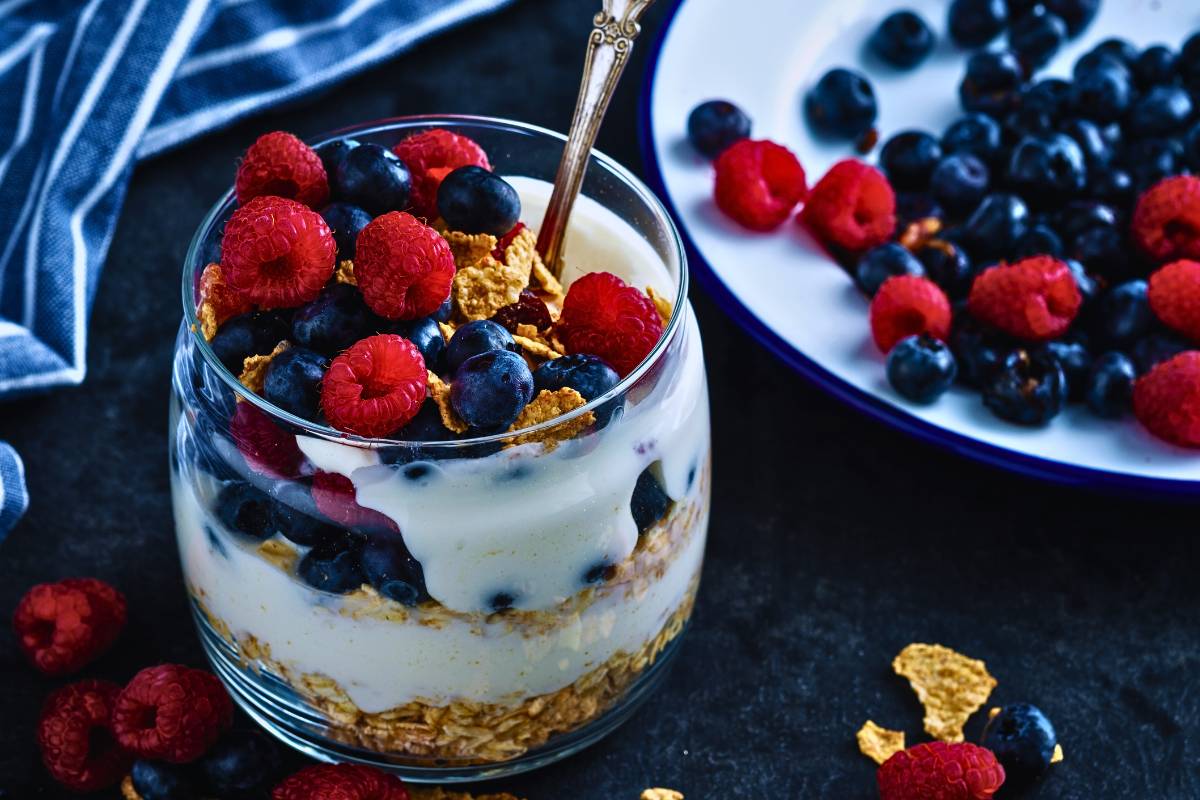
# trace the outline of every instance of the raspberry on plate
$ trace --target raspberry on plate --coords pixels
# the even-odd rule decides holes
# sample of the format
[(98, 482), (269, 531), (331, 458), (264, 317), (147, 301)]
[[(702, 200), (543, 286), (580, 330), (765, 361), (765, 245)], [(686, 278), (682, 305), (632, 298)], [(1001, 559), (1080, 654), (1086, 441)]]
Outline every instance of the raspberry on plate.
[(47, 675), (59, 676), (78, 671), (110, 647), (126, 622), (126, 601), (121, 593), (102, 581), (92, 578), (76, 578), (33, 586), (20, 600), (13, 617), (13, 624), (19, 646), (36, 669)]
[(608, 363), (623, 377), (632, 372), (651, 351), (663, 333), (663, 324), (653, 303), (646, 294), (627, 284), (617, 276), (606, 272), (594, 272), (582, 276), (570, 285), (556, 329), (568, 352), (572, 354), (584, 353), (598, 356)]
[(333, 360), (323, 382), (321, 404), (331, 425), (341, 431), (368, 437), (381, 437), (389, 435), (409, 422), (416, 414), (425, 398), (427, 379), (426, 366), (420, 353), (411, 342), (396, 334), (378, 334), (361, 340)]
[(243, 205), (255, 197), (272, 196), (293, 199), (313, 209), (323, 206), (329, 199), (328, 177), (324, 165), (315, 151), (294, 135), (280, 130), (261, 135), (247, 150), (236, 174), (236, 191), (238, 202)]
[(360, 232), (356, 246), (355, 275), (364, 299), (373, 312), (387, 318), (411, 320), (434, 313), (449, 296), (456, 268), (452, 252), (446, 240), (433, 229), (411, 215), (403, 212), (390, 212), (375, 219)]
[(1160, 263), (1181, 258), (1200, 259), (1200, 176), (1180, 175), (1161, 180), (1139, 197), (1131, 223), (1133, 238), (1143, 251)]
[(1173, 262), (1162, 267), (1150, 276), (1148, 283), (1148, 297), (1151, 309), (1164, 324), (1194, 341), (1200, 341), (1200, 262), (1185, 259)]
[(892, 234), (896, 225), (894, 192), (884, 175), (876, 169), (858, 160), (849, 159), (836, 163), (812, 189), (799, 218), (824, 243), (857, 253), (884, 243)]
[(275, 478), (292, 478), (298, 475), (303, 456), (296, 443), (295, 437), (277, 426), (264, 412), (247, 402), (239, 402), (229, 422), (230, 433), (239, 451), (249, 466), (256, 471)]
[(272, 800), (409, 800), (409, 793), (400, 779), (373, 768), (361, 765), (341, 763), (313, 765), (305, 768), (285, 779), (274, 788), (271, 796)]
[(437, 216), (437, 195), (442, 179), (452, 171), (460, 167), (472, 165), (492, 170), (484, 149), (468, 137), (442, 129), (432, 129), (405, 138), (393, 146), (392, 150), (408, 167), (412, 174), (412, 187), (410, 202), (414, 214), (431, 220)]
[(877, 781), (881, 800), (989, 800), (1005, 781), (1005, 772), (989, 750), (970, 743), (948, 743), (936, 741), (914, 746), (895, 754), (882, 764), (877, 772)]
[(1178, 445), (1196, 448), (1200, 447), (1200, 351), (1185, 351), (1157, 365), (1135, 382), (1133, 394), (1133, 407), (1137, 419), (1155, 436)]
[(121, 689), (116, 683), (99, 680), (85, 680), (59, 688), (46, 699), (37, 728), (37, 741), (44, 764), (51, 777), (73, 791), (92, 792), (115, 785), (126, 774), (133, 757), (121, 749), (113, 737), (110, 723), (114, 702)]
[(202, 756), (232, 723), (233, 702), (216, 676), (208, 672), (176, 664), (164, 664), (141, 670), (117, 696), (112, 710), (112, 728), (120, 745), (138, 757), (177, 763), (188, 763)]
[(886, 279), (870, 304), (869, 314), (872, 336), (879, 349), (886, 354), (896, 343), (909, 336), (924, 334), (945, 342), (949, 335), (952, 316), (950, 304), (944, 292), (934, 283), (926, 278), (912, 275), (900, 275)]
[(1048, 255), (1036, 255), (1011, 264), (1002, 264), (988, 268), (978, 275), (972, 285), (968, 300), (969, 311), (977, 318), (1012, 336), (1029, 341), (1042, 341), (1056, 338), (1065, 333), (1078, 313), (1083, 300), (1075, 278), (1066, 262)]
[(296, 201), (272, 196), (255, 197), (233, 213), (226, 225), (222, 241), (222, 270), (229, 284), (251, 302), (265, 308), (294, 307), (315, 299), (334, 272), (335, 242), (329, 227), (320, 215)]
[(725, 214), (747, 228), (758, 231), (769, 231), (779, 226), (788, 218), (797, 204), (807, 195), (806, 175), (799, 161), (787, 148), (768, 140), (743, 139), (729, 146), (715, 160), (714, 198), (717, 205)]

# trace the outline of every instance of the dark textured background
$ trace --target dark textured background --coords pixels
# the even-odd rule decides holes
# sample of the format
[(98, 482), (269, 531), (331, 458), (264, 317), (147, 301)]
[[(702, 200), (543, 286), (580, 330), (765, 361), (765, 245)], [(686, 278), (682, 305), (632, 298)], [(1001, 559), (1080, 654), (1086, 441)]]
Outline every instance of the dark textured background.
[[(853, 734), (865, 718), (920, 734), (920, 707), (903, 681), (890, 674), (890, 659), (911, 640), (938, 641), (985, 659), (1000, 682), (993, 700), (1037, 702), (1056, 722), (1067, 757), (1035, 796), (1066, 799), (1200, 797), (1200, 612), (1196, 508), (1107, 497), (1037, 484), (956, 459), (866, 420), (812, 388), (755, 345), (697, 289), (692, 297), (704, 333), (713, 404), (715, 493), (709, 550), (696, 618), (666, 688), (611, 738), (562, 764), (499, 785), (533, 800), (632, 800), (649, 784), (680, 788), (692, 800), (723, 798), (866, 800), (875, 796), (872, 765), (856, 752)], [(0, 551), (0, 614), (7, 615), (31, 583), (82, 574), (99, 575), (127, 592), (132, 616), (118, 647), (90, 672), (122, 681), (142, 666), (167, 660), (203, 663), (187, 611), (169, 509), (165, 435), (171, 347), (178, 320), (179, 270), (187, 242), (205, 210), (231, 181), (234, 161), (255, 135), (279, 127), (307, 136), (362, 120), (409, 113), (470, 112), (518, 118), (560, 130), (568, 125), (593, 0), (526, 0), (502, 15), (470, 24), (302, 105), (260, 117), (137, 168), (92, 314), (88, 380), (83, 387), (0, 407), (0, 437), (14, 443), (26, 460), (33, 505)], [(31, 734), (41, 698), (53, 685), (20, 662), (7, 624), (0, 627), (0, 788), (19, 798), (60, 796), (38, 764)], [(639, 170), (635, 107), (648, 45), (640, 47), (601, 135), (601, 149)], [(653, 34), (666, 10), (658, 7), (646, 23)]]

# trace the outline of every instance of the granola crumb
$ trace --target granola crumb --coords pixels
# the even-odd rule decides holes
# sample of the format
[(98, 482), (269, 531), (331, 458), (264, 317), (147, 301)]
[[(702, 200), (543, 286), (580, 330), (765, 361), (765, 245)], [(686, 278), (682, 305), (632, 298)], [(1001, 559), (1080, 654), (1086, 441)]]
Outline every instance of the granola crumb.
[[(510, 428), (510, 432), (516, 432), (559, 417), (583, 405), (587, 402), (576, 389), (565, 387), (555, 391), (543, 390), (523, 409), (517, 419)], [(588, 412), (574, 419), (538, 432), (515, 436), (511, 443), (517, 445), (533, 442), (542, 442), (548, 450), (553, 449), (560, 442), (571, 438), (594, 423), (595, 417), (594, 413)]]
[(1050, 762), (1052, 764), (1061, 763), (1064, 759), (1064, 751), (1060, 744), (1056, 743), (1053, 752)]
[(346, 259), (339, 262), (335, 274), (335, 280), (339, 283), (357, 286), (357, 281), (354, 271), (354, 261)]
[(682, 793), (676, 790), (663, 788), (647, 788), (640, 794), (640, 800), (683, 800), (684, 796)]
[(238, 378), (239, 382), (248, 389), (257, 394), (262, 394), (265, 378), (265, 374), (272, 360), (281, 353), (289, 348), (291, 344), (286, 340), (282, 340), (269, 354), (249, 356), (244, 359), (242, 371)]
[(651, 286), (647, 286), (645, 291), (655, 307), (665, 328), (671, 318), (673, 311), (673, 304), (667, 298), (660, 294)]
[(445, 229), (444, 223), (440, 223), (439, 231), (450, 246), (456, 265), (459, 269), (477, 265), (492, 254), (497, 245), (497, 239), (494, 235), (484, 233), (476, 234), (469, 234)]
[(894, 731), (883, 728), (869, 719), (856, 734), (858, 745), (861, 753), (879, 764), (883, 764), (886, 760), (896, 753), (905, 749), (905, 733), (901, 731)]
[(120, 785), (120, 791), (125, 800), (143, 800), (137, 791), (133, 784), (132, 775), (126, 775), (123, 779)]
[(266, 560), (287, 572), (292, 572), (299, 558), (298, 550), (290, 544), (278, 538), (272, 538), (263, 542), (258, 546), (257, 551)]
[(460, 418), (451, 405), (450, 395), (451, 389), (450, 385), (444, 381), (433, 371), (427, 370), (427, 378), (430, 395), (438, 407), (443, 424), (447, 429), (455, 433), (463, 433), (467, 431), (469, 426)]

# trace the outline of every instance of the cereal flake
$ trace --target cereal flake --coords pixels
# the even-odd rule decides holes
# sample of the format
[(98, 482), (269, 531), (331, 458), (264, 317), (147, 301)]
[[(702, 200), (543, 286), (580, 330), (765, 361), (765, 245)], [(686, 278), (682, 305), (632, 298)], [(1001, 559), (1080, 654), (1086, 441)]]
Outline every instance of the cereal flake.
[(1064, 759), (1064, 751), (1060, 744), (1056, 743), (1050, 761), (1051, 764), (1061, 763)]
[(267, 355), (254, 355), (244, 358), (243, 369), (238, 379), (247, 389), (261, 395), (265, 380), (265, 374), (272, 360), (281, 353), (289, 348), (290, 344), (287, 340), (283, 340)]
[(683, 800), (684, 796), (682, 793), (676, 790), (663, 788), (647, 788), (640, 794), (640, 800)]
[(143, 800), (137, 791), (133, 784), (132, 775), (126, 775), (123, 779), (120, 785), (120, 791), (125, 800)]
[(219, 264), (214, 262), (206, 265), (201, 275), (199, 289), (200, 300), (196, 311), (202, 333), (207, 341), (212, 340), (221, 324), (232, 317), (249, 311), (254, 307), (230, 287), (225, 281)]
[(357, 280), (355, 274), (353, 261), (348, 259), (339, 261), (335, 274), (335, 280), (339, 283), (357, 286)]
[(904, 230), (898, 238), (899, 244), (906, 249), (914, 251), (920, 248), (939, 233), (942, 228), (942, 221), (936, 217), (924, 217), (911, 222)]
[(964, 741), (963, 727), (970, 716), (984, 704), (997, 682), (988, 672), (983, 661), (969, 658), (941, 645), (914, 643), (904, 648), (893, 661), (894, 672), (908, 679), (925, 710), (924, 729), (935, 738), (949, 743)]
[(869, 719), (856, 734), (858, 745), (861, 753), (879, 764), (883, 763), (894, 754), (905, 749), (905, 733), (901, 731), (893, 731), (879, 726)]
[[(553, 419), (580, 407), (587, 402), (579, 392), (568, 386), (555, 391), (543, 390), (524, 408), (509, 430), (513, 432), (519, 431)], [(511, 443), (517, 445), (538, 441), (543, 442), (547, 450), (552, 449), (557, 443), (571, 438), (594, 423), (596, 417), (592, 411), (561, 424), (539, 431), (514, 437)]]
[(502, 307), (516, 302), (522, 289), (528, 284), (529, 271), (518, 266), (502, 264), (489, 255), (476, 266), (460, 268), (453, 279), (452, 292), (455, 308), (462, 317), (469, 320), (489, 319)]
[(561, 283), (555, 276), (538, 255), (533, 262), (531, 270), (531, 283), (536, 286), (537, 292), (548, 305), (552, 307), (561, 305), (561, 302), (565, 295), (564, 289)]
[(293, 546), (282, 540), (273, 538), (262, 542), (257, 549), (258, 553), (266, 560), (286, 572), (291, 572), (298, 560), (298, 552)]
[(478, 265), (486, 258), (491, 256), (497, 245), (497, 237), (487, 233), (469, 234), (463, 232), (440, 229), (439, 231), (449, 245), (455, 261), (456, 267), (460, 269)]
[[(562, 355), (540, 336), (530, 337), (517, 333), (512, 336), (515, 343), (529, 356), (536, 360), (546, 360), (558, 358)], [(522, 327), (533, 327), (531, 326), (518, 326)]]
[(664, 327), (668, 324), (673, 312), (673, 306), (670, 300), (660, 294), (651, 286), (647, 286), (645, 291), (657, 310)]
[(411, 800), (521, 800), (514, 795), (506, 793), (479, 795), (473, 795), (467, 792), (452, 791), (439, 787), (406, 785)]
[(469, 426), (460, 418), (451, 405), (450, 395), (451, 387), (432, 371), (427, 370), (428, 387), (431, 397), (438, 406), (443, 424), (447, 429), (455, 433), (465, 433)]

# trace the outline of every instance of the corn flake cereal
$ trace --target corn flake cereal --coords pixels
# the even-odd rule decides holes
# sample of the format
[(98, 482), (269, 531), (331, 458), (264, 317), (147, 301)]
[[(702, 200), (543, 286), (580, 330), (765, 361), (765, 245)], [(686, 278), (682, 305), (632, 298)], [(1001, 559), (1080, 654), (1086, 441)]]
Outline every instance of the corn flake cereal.
[(664, 327), (666, 326), (670, 319), (673, 311), (673, 305), (668, 299), (661, 295), (651, 286), (647, 286), (645, 291), (657, 310)]
[(120, 790), (122, 795), (125, 800), (143, 800), (132, 783), (132, 775), (126, 775), (123, 779), (120, 785)]
[(463, 433), (468, 429), (468, 425), (460, 418), (451, 405), (450, 396), (450, 385), (446, 383), (434, 372), (427, 370), (428, 387), (432, 398), (438, 407), (443, 424), (447, 429), (455, 433)]
[(512, 338), (517, 345), (521, 347), (525, 354), (536, 360), (547, 360), (557, 358), (562, 355), (540, 336), (530, 337), (515, 333)]
[(681, 792), (675, 790), (663, 788), (647, 788), (641, 793), (640, 800), (683, 800), (684, 796)]
[(417, 786), (411, 784), (406, 786), (411, 800), (521, 800), (514, 795), (506, 793), (479, 795), (473, 795), (467, 792), (450, 791), (441, 787)]
[(243, 369), (238, 379), (246, 388), (256, 393), (262, 393), (265, 380), (265, 374), (272, 360), (278, 355), (290, 347), (290, 343), (284, 339), (267, 355), (254, 355), (244, 358)]
[(202, 333), (207, 341), (211, 341), (221, 324), (231, 317), (250, 311), (253, 306), (236, 293), (226, 284), (219, 264), (210, 262), (202, 271), (199, 290), (200, 301), (197, 307), (197, 313)]
[[(555, 391), (543, 390), (524, 408), (509, 430), (514, 432), (537, 425), (565, 414), (583, 405), (587, 402), (579, 392), (569, 386)], [(589, 412), (576, 418), (541, 431), (514, 437), (511, 444), (517, 445), (538, 441), (544, 442), (547, 450), (553, 449), (560, 442), (571, 438), (595, 422), (595, 413)]]
[(534, 261), (531, 270), (531, 284), (535, 285), (538, 293), (547, 304), (552, 307), (559, 306), (565, 294), (562, 284), (538, 256)]
[(291, 572), (298, 560), (298, 551), (289, 544), (279, 539), (273, 538), (261, 543), (257, 549), (264, 559), (274, 564), (285, 572)]
[(489, 319), (501, 308), (517, 301), (521, 291), (527, 285), (530, 271), (517, 265), (501, 264), (489, 255), (477, 265), (460, 268), (453, 279), (452, 296), (457, 313), (467, 320)]
[(496, 237), (487, 233), (469, 234), (458, 231), (451, 231), (443, 229), (438, 230), (449, 245), (455, 261), (456, 267), (460, 269), (478, 265), (486, 258), (491, 256), (497, 245)]
[(901, 731), (893, 731), (881, 727), (869, 719), (856, 734), (858, 745), (861, 753), (880, 765), (897, 752), (905, 750), (905, 733)]
[(941, 645), (914, 643), (904, 648), (893, 661), (894, 672), (908, 679), (925, 710), (924, 729), (935, 738), (947, 742), (960, 742), (964, 740), (963, 727), (970, 716), (984, 704), (997, 682), (988, 672), (983, 661), (969, 658)]
[(1064, 759), (1064, 751), (1060, 744), (1056, 743), (1053, 752), (1050, 762), (1052, 764), (1061, 763)]
[(899, 244), (910, 251), (918, 249), (942, 230), (942, 221), (936, 217), (925, 217), (914, 221), (907, 226), (898, 238)]
[(339, 283), (357, 286), (357, 281), (354, 271), (354, 264), (352, 260), (341, 260), (338, 264), (335, 274), (335, 280)]

